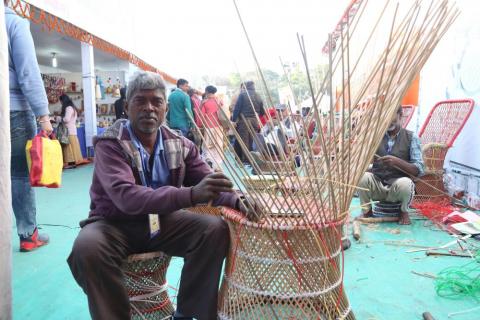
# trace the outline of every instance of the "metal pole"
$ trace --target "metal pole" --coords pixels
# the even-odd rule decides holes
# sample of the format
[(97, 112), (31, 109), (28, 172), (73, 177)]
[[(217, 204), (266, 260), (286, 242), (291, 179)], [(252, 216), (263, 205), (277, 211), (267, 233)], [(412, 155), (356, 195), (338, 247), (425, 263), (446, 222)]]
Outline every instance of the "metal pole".
[(1, 6), (0, 19), (0, 118), (0, 320), (8, 320), (12, 319), (12, 293), (11, 282), (12, 260), (12, 249), (11, 245), (12, 229), (11, 194), (10, 161), (11, 154), (10, 145), (9, 88), (8, 51), (8, 42), (5, 25), (5, 21), (4, 6)]
[(93, 45), (81, 42), (82, 72), (82, 79), (84, 99), (85, 133), (87, 153), (87, 158), (93, 155), (92, 151), (93, 147), (92, 138), (97, 135), (96, 101), (95, 96), (95, 83), (94, 60), (94, 56)]

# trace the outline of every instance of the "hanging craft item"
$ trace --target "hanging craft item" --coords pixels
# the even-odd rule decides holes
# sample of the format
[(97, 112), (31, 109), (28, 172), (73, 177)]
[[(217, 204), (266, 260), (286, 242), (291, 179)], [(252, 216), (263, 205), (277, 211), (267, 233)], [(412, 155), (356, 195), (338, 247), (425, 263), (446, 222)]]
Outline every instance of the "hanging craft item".
[(98, 82), (100, 90), (101, 99), (105, 99), (105, 88), (102, 80), (99, 76), (98, 78)]
[(101, 87), (99, 82), (100, 80), (98, 76), (96, 78), (95, 94), (95, 98), (98, 100), (102, 99), (102, 96)]
[(111, 77), (108, 77), (107, 84), (107, 88), (106, 86), (105, 93), (108, 94), (112, 94), (113, 90), (112, 85)]
[(59, 99), (59, 98), (65, 91), (65, 85), (66, 83), (65, 78), (51, 75), (43, 74), (42, 73), (42, 78), (46, 92), (48, 101), (51, 105), (52, 104), (58, 103)]
[[(255, 154), (248, 143), (249, 139), (242, 139), (246, 132), (258, 147), (262, 145), (257, 130), (259, 116), (247, 119), (241, 114), (236, 126), (230, 123), (228, 129), (235, 137), (242, 152), (255, 171), (255, 176), (249, 172), (231, 146), (225, 151), (222, 143), (227, 134), (220, 141), (209, 131), (199, 131), (202, 137), (212, 140), (215, 150), (221, 157), (214, 165), (222, 169), (244, 193), (246, 205), (254, 208), (258, 222), (248, 221), (240, 212), (225, 208), (222, 213), (230, 228), (231, 242), (218, 307), (219, 319), (354, 319), (343, 284), (342, 228), (347, 220), (352, 197), (406, 91), (442, 36), (458, 15), (458, 11), (447, 1), (404, 0), (400, 2), (353, 1), (348, 11), (328, 40), (328, 70), (324, 79), (315, 84), (307, 72), (313, 108), (302, 118), (295, 122), (295, 113), (288, 105), (282, 117), (290, 120), (289, 146), (285, 149), (280, 140), (288, 136), (285, 127), (276, 121), (267, 113), (267, 126), (278, 128), (279, 134), (271, 138), (276, 150), (267, 147)], [(234, 2), (261, 78), (256, 83), (257, 90), (267, 93), (267, 105), (273, 105), (264, 77), (237, 7)], [(309, 69), (303, 37), (297, 36), (306, 71)], [(316, 123), (319, 129), (312, 135), (308, 134), (309, 123)], [(200, 113), (199, 117), (204, 127), (208, 125), (208, 119)], [(322, 104), (330, 108), (324, 117), (321, 111)], [(242, 133), (237, 129), (242, 125)]]
[(113, 97), (120, 97), (120, 89), (119, 87), (115, 87), (113, 91)]
[(119, 77), (116, 78), (116, 84), (112, 87), (114, 88), (113, 92), (113, 96), (115, 97), (119, 97), (121, 96), (120, 91), (121, 85)]

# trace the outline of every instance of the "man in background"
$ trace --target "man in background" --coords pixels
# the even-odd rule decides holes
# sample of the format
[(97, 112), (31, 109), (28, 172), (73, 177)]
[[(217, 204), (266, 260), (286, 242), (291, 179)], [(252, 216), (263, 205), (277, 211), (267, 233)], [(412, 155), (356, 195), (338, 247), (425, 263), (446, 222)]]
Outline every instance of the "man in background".
[(401, 128), (401, 119), (403, 111), (400, 105), (376, 152), (371, 170), (365, 173), (358, 186), (369, 190), (360, 189), (358, 193), (361, 201), (363, 214), (364, 218), (373, 216), (371, 201), (401, 202), (401, 207), (399, 217), (399, 224), (407, 225), (411, 223), (409, 216), (409, 207), (414, 195), (414, 184), (411, 177), (420, 177), (424, 172), (424, 165), (422, 157), (420, 141), (418, 137), (411, 131)]
[[(36, 57), (35, 49), (28, 20), (20, 17), (10, 8), (5, 7), (5, 20), (9, 44), (9, 72), (10, 114), (11, 158), (11, 176), (12, 206), (16, 220), (17, 232), (20, 238), (20, 251), (27, 252), (47, 244), (49, 240), (48, 235), (38, 233), (36, 218), (35, 192), (30, 185), (28, 169), (25, 152), (26, 143), (36, 135), (38, 121), (42, 130), (49, 134), (53, 131), (49, 117), (48, 101)], [(8, 1), (3, 1), (6, 7)]]
[[(260, 129), (260, 125), (257, 118), (265, 114), (263, 102), (260, 96), (255, 89), (254, 81), (247, 81), (245, 84), (245, 90), (242, 90), (235, 104), (232, 117), (232, 121), (236, 123), (238, 133), (242, 141), (247, 146), (248, 151), (252, 151), (254, 138), (253, 137)], [(237, 139), (234, 146), (235, 151), (241, 161), (246, 164), (249, 164), (248, 158), (244, 153), (240, 143)]]
[(178, 79), (177, 84), (177, 89), (170, 94), (168, 98), (168, 109), (167, 118), (168, 124), (171, 129), (177, 130), (181, 132), (183, 136), (191, 138), (191, 131), (193, 127), (192, 119), (194, 118), (193, 115), (191, 103), (190, 96), (188, 95), (189, 85), (188, 81), (184, 79)]

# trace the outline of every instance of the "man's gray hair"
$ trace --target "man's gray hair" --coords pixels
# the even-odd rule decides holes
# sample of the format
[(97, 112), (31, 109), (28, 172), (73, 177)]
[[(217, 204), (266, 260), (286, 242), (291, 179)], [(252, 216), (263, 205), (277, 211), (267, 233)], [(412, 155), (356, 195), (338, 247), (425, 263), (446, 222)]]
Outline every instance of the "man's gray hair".
[(126, 98), (128, 102), (135, 94), (137, 92), (141, 90), (159, 90), (165, 95), (166, 88), (165, 83), (163, 79), (159, 74), (147, 71), (137, 71), (130, 79), (127, 89)]

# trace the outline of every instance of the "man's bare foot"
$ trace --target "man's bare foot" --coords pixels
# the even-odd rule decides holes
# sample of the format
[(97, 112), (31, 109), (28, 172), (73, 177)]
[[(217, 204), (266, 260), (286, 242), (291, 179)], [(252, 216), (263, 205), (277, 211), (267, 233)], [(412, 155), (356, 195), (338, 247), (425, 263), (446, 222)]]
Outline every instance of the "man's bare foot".
[(369, 218), (373, 217), (373, 213), (372, 210), (370, 210), (367, 212), (361, 213), (363, 214), (359, 217), (365, 218)]
[(399, 219), (399, 224), (402, 225), (410, 225), (411, 223), (411, 221), (407, 212), (400, 212)]

